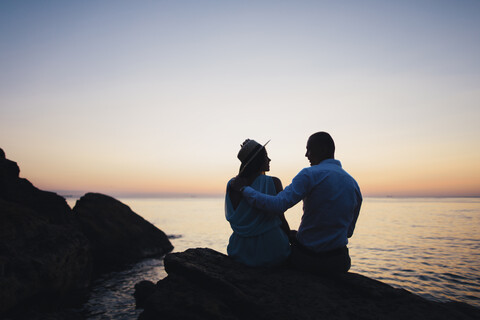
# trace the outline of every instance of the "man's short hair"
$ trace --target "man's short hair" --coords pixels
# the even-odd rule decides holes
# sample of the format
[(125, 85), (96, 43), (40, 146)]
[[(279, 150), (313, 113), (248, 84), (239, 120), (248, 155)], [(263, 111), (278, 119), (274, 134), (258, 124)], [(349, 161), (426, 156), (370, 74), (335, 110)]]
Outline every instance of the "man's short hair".
[(312, 134), (309, 139), (310, 146), (314, 149), (312, 150), (319, 152), (325, 156), (329, 158), (334, 158), (335, 146), (334, 142), (331, 136), (326, 132), (319, 132)]

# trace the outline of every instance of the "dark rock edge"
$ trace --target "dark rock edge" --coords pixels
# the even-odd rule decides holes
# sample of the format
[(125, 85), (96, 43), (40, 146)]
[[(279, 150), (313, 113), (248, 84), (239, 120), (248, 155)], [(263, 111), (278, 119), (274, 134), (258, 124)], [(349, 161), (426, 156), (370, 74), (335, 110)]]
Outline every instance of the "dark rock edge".
[(379, 281), (354, 273), (331, 275), (317, 275), (305, 273), (286, 266), (275, 268), (253, 268), (244, 266), (225, 255), (208, 248), (197, 248), (178, 253), (170, 253), (165, 256), (164, 263), (168, 276), (155, 284), (148, 281), (139, 282), (135, 287), (135, 296), (137, 307), (144, 309), (139, 318), (143, 320), (158, 319), (329, 319), (480, 319), (480, 310), (466, 303), (454, 302), (443, 303), (427, 300), (404, 289), (398, 289)]

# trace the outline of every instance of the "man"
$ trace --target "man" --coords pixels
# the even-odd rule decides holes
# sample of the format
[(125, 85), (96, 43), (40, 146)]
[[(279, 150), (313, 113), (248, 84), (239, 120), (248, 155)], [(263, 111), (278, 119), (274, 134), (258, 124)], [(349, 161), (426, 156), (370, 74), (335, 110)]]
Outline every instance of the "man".
[(313, 272), (347, 272), (351, 264), (347, 246), (348, 239), (352, 236), (359, 213), (362, 201), (362, 196), (358, 184), (347, 172), (342, 169), (340, 161), (334, 159), (335, 144), (329, 133), (323, 132), (317, 132), (309, 137), (306, 148), (307, 150), (305, 156), (310, 160), (311, 167), (302, 169), (283, 191), (274, 196), (262, 194), (245, 185), (245, 182), (238, 178), (233, 187), (241, 191), (242, 195), (250, 205), (271, 213), (282, 213), (296, 204), (303, 199), (303, 215), (298, 231), (292, 233), (291, 241), (292, 245), (291, 262), (294, 266), (300, 269)]

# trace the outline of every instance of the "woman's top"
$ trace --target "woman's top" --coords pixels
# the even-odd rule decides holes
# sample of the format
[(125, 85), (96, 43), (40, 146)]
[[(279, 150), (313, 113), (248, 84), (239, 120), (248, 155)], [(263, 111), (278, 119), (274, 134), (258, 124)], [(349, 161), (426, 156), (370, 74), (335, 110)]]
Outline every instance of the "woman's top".
[[(228, 255), (240, 262), (249, 266), (272, 266), (277, 265), (286, 260), (290, 253), (290, 247), (288, 237), (281, 228), (281, 219), (276, 215), (268, 214), (261, 210), (251, 207), (243, 198), (235, 210), (230, 200), (229, 187), (230, 181), (228, 182), (225, 203), (225, 211), (227, 222), (228, 220), (234, 233), (230, 237), (227, 249)], [(272, 195), (276, 195), (276, 189), (272, 177), (264, 175), (259, 175), (250, 186), (260, 192)]]

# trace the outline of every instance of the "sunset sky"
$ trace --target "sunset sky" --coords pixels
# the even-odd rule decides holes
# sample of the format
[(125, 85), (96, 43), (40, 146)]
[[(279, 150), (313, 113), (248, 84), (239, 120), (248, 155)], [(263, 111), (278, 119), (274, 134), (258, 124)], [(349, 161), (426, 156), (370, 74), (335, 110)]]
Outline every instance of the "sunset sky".
[(270, 174), (279, 177), (286, 186), (299, 170), (310, 164), (304, 156), (306, 142), (310, 134), (319, 131), (329, 131), (336, 143), (336, 157), (359, 183), (365, 196), (480, 196), (480, 1), (200, 1), (7, 1), (0, 1), (0, 146), (9, 158), (19, 164), (22, 175), (39, 188), (67, 194), (91, 191), (114, 195), (203, 194), (223, 194), (227, 180), (235, 175), (240, 164), (236, 156), (241, 143), (248, 137), (262, 143), (271, 140), (266, 149), (272, 161)]

